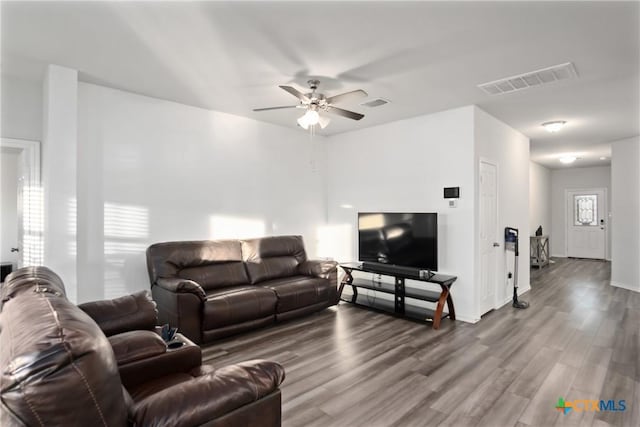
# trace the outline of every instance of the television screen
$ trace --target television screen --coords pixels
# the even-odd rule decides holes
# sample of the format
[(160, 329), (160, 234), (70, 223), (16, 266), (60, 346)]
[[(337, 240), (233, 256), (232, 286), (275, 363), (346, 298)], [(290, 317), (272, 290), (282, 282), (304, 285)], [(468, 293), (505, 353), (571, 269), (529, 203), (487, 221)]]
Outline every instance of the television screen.
[(359, 261), (374, 262), (437, 271), (437, 254), (438, 250), (437, 237), (437, 213), (358, 213)]

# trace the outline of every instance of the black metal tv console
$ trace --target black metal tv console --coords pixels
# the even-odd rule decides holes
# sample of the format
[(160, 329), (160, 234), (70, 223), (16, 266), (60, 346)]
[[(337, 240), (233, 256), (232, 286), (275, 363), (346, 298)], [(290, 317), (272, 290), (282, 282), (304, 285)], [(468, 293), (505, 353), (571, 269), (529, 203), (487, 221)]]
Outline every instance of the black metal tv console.
[[(386, 312), (390, 312), (396, 315), (433, 322), (433, 329), (438, 329), (442, 318), (448, 317), (455, 321), (455, 309), (449, 289), (458, 278), (454, 276), (421, 272), (420, 270), (389, 266), (383, 271), (376, 265), (365, 263), (345, 263), (339, 265), (346, 273), (339, 287), (339, 295), (342, 300), (360, 306)], [(352, 276), (352, 271), (358, 271), (389, 276), (394, 276), (396, 285), (378, 281), (356, 278)], [(358, 288), (370, 290), (394, 295), (393, 301), (380, 298), (359, 297)], [(441, 292), (434, 291), (413, 286), (409, 287), (405, 286), (405, 279), (409, 279), (424, 282), (432, 283), (440, 286)], [(411, 304), (411, 300), (427, 301), (437, 303), (435, 310), (416, 306)], [(341, 298), (344, 286), (351, 286), (353, 293), (349, 301)], [(445, 301), (447, 305), (448, 312), (444, 312)]]

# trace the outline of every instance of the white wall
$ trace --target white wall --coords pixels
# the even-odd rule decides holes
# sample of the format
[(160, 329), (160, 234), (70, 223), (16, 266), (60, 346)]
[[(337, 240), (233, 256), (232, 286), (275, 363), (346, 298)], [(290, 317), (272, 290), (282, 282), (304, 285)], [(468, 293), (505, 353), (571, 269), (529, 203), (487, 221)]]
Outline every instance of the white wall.
[[(530, 289), (529, 248), (528, 230), (530, 226), (529, 217), (529, 139), (517, 131), (480, 109), (476, 107), (474, 118), (475, 150), (475, 164), (476, 176), (479, 176), (479, 165), (481, 158), (498, 165), (498, 237), (501, 244), (500, 248), (504, 248), (504, 227), (518, 228), (520, 235), (519, 275), (518, 280), (520, 294)], [(513, 258), (506, 259), (506, 254), (503, 250), (497, 258), (497, 273), (498, 287), (495, 295), (500, 306), (511, 299), (514, 285), (507, 279), (507, 271), (513, 271), (513, 265), (506, 262), (513, 262)], [(480, 247), (476, 251), (476, 277), (480, 277)], [(475, 214), (476, 230), (479, 230), (479, 204), (476, 204)]]
[(640, 137), (612, 142), (612, 206), (611, 210), (612, 214), (611, 230), (612, 240), (612, 263), (611, 284), (620, 287), (640, 292)]
[(276, 234), (303, 234), (310, 257), (317, 254), (319, 228), (326, 223), (325, 196), (325, 154), (322, 137), (309, 138), (307, 133), (218, 112), (214, 112), (88, 84), (79, 83), (78, 208), (78, 269), (80, 301), (116, 296), (150, 287), (144, 254), (148, 244), (170, 240), (246, 237)]
[(529, 201), (530, 222), (529, 231), (530, 235), (534, 235), (539, 226), (542, 226), (543, 234), (550, 235), (551, 231), (551, 170), (535, 162), (530, 162), (529, 175), (530, 186)]
[(0, 261), (17, 263), (19, 254), (11, 251), (11, 247), (17, 247), (18, 241), (18, 214), (17, 210), (18, 204), (17, 195), (18, 181), (18, 172), (19, 152), (9, 149), (3, 149), (0, 153), (0, 181), (1, 193), (0, 232)]
[[(570, 189), (607, 188), (608, 210), (611, 213), (611, 167), (605, 166), (603, 167), (571, 168), (561, 169), (553, 169), (551, 173), (551, 213), (552, 211), (551, 224), (550, 243), (552, 256), (566, 257), (566, 209), (565, 190)], [(607, 238), (607, 258), (611, 260), (611, 230), (608, 229)], [(608, 214), (605, 220), (607, 221)]]
[[(328, 168), (328, 212), (330, 228), (329, 232), (337, 243), (333, 252), (340, 261), (357, 260), (357, 213), (366, 211), (435, 212), (439, 214), (438, 258), (439, 272), (456, 275), (458, 279), (452, 289), (457, 314), (461, 320), (475, 321), (474, 238), (473, 228), (474, 198), (473, 154), (473, 107), (466, 107), (332, 136), (327, 142), (329, 163)], [(461, 195), (457, 209), (449, 208), (443, 196), (443, 187), (459, 186)]]
[(68, 296), (71, 301), (77, 301), (76, 260), (77, 247), (76, 236), (76, 196), (77, 126), (77, 71), (64, 67), (49, 65), (44, 83), (42, 163), (42, 178), (44, 194), (44, 265), (50, 267), (63, 279)]
[(42, 141), (43, 103), (42, 105), (43, 93), (42, 83), (2, 73), (0, 82), (1, 94), (1, 111), (0, 134), (2, 137), (24, 139)]

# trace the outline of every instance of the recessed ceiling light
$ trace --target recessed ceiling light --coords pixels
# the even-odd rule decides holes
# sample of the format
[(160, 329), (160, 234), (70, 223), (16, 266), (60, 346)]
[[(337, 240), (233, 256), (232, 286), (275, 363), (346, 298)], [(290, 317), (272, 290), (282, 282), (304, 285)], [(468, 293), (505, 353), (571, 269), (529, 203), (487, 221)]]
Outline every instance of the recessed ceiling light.
[(608, 158), (604, 157), (600, 157), (600, 160), (605, 160)]
[(574, 162), (577, 158), (574, 156), (564, 156), (559, 158), (559, 161), (564, 164), (570, 164)]
[(565, 121), (552, 121), (548, 122), (542, 123), (542, 125), (547, 131), (552, 133), (557, 132), (563, 128), (567, 122)]

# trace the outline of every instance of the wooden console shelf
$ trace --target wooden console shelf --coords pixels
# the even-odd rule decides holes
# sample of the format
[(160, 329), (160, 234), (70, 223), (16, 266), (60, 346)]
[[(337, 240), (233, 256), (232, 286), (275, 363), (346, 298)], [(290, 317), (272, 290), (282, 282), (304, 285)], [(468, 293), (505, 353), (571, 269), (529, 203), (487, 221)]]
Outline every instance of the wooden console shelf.
[(549, 236), (545, 235), (540, 236), (530, 236), (530, 263), (532, 267), (534, 266), (539, 268), (549, 265)]
[[(339, 295), (342, 300), (356, 305), (386, 312), (391, 312), (395, 315), (429, 321), (433, 321), (433, 329), (439, 329), (442, 318), (448, 317), (455, 321), (455, 310), (450, 292), (450, 288), (458, 277), (449, 275), (435, 274), (428, 278), (417, 278), (398, 273), (384, 273), (363, 268), (362, 263), (346, 263), (339, 266), (347, 273), (339, 286)], [(353, 278), (352, 271), (357, 271), (388, 276), (395, 278), (395, 284), (383, 283), (365, 279)], [(362, 298), (358, 301), (358, 288), (389, 294), (394, 296), (392, 301), (380, 298)], [(440, 292), (412, 286), (405, 286), (405, 279), (436, 284), (440, 286)], [(416, 306), (411, 304), (411, 300), (432, 302), (437, 304), (435, 310)], [(345, 300), (341, 298), (344, 286), (351, 286), (353, 293), (350, 300)], [(447, 305), (448, 312), (444, 312), (445, 301)]]

